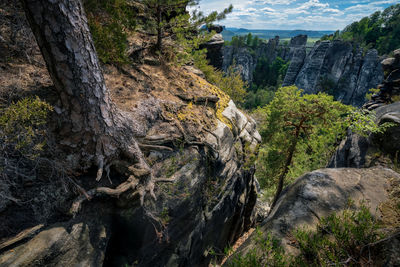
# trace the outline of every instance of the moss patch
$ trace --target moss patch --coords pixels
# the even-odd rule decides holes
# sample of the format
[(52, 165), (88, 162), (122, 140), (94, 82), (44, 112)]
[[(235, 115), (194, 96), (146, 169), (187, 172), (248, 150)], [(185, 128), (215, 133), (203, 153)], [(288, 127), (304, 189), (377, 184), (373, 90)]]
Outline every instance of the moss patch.
[(232, 126), (231, 122), (221, 113), (229, 106), (230, 97), (216, 86), (209, 83), (205, 80), (192, 73), (188, 73), (193, 79), (197, 86), (207, 91), (212, 95), (216, 95), (219, 99), (220, 100), (216, 103), (215, 114), (218, 120), (222, 121), (224, 123), (232, 130)]

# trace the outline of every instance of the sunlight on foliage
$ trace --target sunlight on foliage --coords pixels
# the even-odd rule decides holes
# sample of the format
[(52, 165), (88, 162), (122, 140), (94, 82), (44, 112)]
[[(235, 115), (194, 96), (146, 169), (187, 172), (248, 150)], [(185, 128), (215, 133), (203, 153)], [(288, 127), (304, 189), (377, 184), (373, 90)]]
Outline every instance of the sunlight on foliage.
[(383, 235), (379, 233), (379, 225), (368, 209), (364, 204), (359, 209), (355, 210), (349, 207), (340, 213), (334, 213), (320, 220), (315, 230), (299, 229), (295, 229), (292, 233), (295, 245), (299, 250), (299, 255), (296, 256), (286, 253), (277, 240), (272, 237), (271, 233), (267, 233), (266, 236), (258, 229), (254, 238), (255, 246), (251, 251), (244, 255), (236, 255), (228, 266), (233, 267), (268, 266), (278, 267), (285, 266), (365, 266), (369, 260), (374, 261), (373, 255), (371, 255), (368, 246), (383, 238)]
[(129, 62), (128, 56), (126, 54), (126, 50), (128, 46), (127, 36), (128, 36), (127, 32), (134, 30), (136, 26), (135, 15), (132, 8), (127, 0), (87, 0), (85, 3), (85, 8), (87, 15), (90, 29), (98, 56), (103, 63), (122, 64)]
[(41, 152), (45, 144), (44, 131), (44, 127), (47, 121), (47, 117), (52, 108), (50, 105), (36, 97), (37, 98), (26, 98), (19, 101), (4, 109), (0, 118), (0, 143), (3, 153), (13, 153), (18, 152), (24, 156), (33, 158)]
[[(260, 125), (260, 132), (263, 138), (263, 142), (257, 163), (257, 176), (260, 182), (261, 186), (271, 193), (274, 191), (279, 178), (285, 170), (286, 167), (289, 167), (284, 185), (288, 184), (296, 178), (306, 172), (312, 170), (325, 166), (335, 149), (335, 144), (344, 136), (347, 125), (346, 116), (353, 108), (345, 105), (333, 100), (332, 96), (322, 93), (316, 95), (302, 94), (302, 90), (297, 89), (295, 86), (279, 88), (273, 100), (268, 105), (263, 108), (259, 108), (256, 113), (263, 119)], [(290, 159), (289, 166), (286, 166)]]
[(209, 65), (206, 56), (206, 50), (197, 51), (193, 54), (194, 62), (195, 66), (203, 72), (205, 76), (207, 81), (214, 85), (218, 87), (223, 91), (230, 96), (235, 103), (240, 105), (244, 102), (246, 95), (246, 84), (242, 79), (240, 74), (238, 70), (235, 70), (234, 66), (230, 66), (226, 74), (219, 70), (216, 70), (213, 66)]

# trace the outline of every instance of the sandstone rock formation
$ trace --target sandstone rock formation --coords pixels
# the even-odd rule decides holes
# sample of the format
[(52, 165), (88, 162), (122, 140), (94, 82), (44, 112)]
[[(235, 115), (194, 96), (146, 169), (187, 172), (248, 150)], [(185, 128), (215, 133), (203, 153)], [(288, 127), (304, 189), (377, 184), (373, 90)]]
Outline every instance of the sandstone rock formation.
[[(283, 192), (276, 206), (265, 221), (261, 224), (260, 229), (264, 234), (271, 233), (280, 241), (286, 251), (295, 253), (297, 249), (290, 238), (290, 232), (296, 228), (304, 226), (312, 229), (316, 225), (320, 218), (326, 216), (331, 213), (346, 209), (349, 197), (357, 204), (361, 201), (367, 201), (371, 211), (376, 216), (384, 220), (391, 215), (386, 208), (391, 198), (391, 190), (400, 183), (400, 174), (388, 169), (380, 167), (364, 169), (341, 168), (343, 169), (323, 169), (314, 171), (305, 175), (298, 179)], [(384, 256), (386, 266), (395, 266), (400, 263), (397, 255), (399, 247), (397, 247), (394, 252)], [(239, 249), (237, 253), (246, 253), (256, 246), (254, 239), (250, 236), (246, 241)], [(392, 223), (396, 225), (400, 222), (395, 220)]]
[[(347, 138), (342, 141), (338, 149), (330, 162), (329, 167), (356, 167), (356, 168), (373, 166), (381, 162), (382, 153), (387, 155), (394, 160), (398, 160), (398, 154), (400, 150), (400, 126), (390, 127), (384, 134), (371, 135), (368, 137), (363, 137), (349, 131)], [(376, 113), (376, 120), (378, 124), (389, 122), (395, 124), (400, 125), (400, 102), (395, 102), (400, 94), (399, 90), (400, 86), (400, 50), (396, 50), (394, 54), (396, 58), (383, 60), (382, 64), (384, 67), (387, 77), (383, 83), (377, 87), (381, 89), (376, 95), (372, 96), (372, 100), (365, 104), (364, 108)]]
[(266, 43), (261, 44), (252, 52), (250, 48), (246, 47), (223, 46), (223, 64), (222, 68), (225, 72), (231, 65), (234, 65), (240, 70), (243, 80), (249, 83), (251, 83), (253, 79), (253, 73), (257, 64), (258, 59), (265, 58), (270, 62), (274, 61), (278, 55), (279, 56), (286, 61), (291, 61), (293, 57), (300, 57), (303, 52), (305, 57), (305, 47), (307, 40), (307, 35), (300, 35), (292, 38), (288, 46), (281, 45), (279, 42), (279, 36), (272, 38)]
[(212, 37), (210, 41), (204, 44), (200, 45), (200, 49), (202, 49), (206, 48), (207, 50), (207, 59), (209, 60), (210, 64), (217, 68), (218, 69), (222, 69), (223, 63), (223, 52), (222, 52), (224, 44), (224, 40), (221, 34), (219, 33), (218, 33), (213, 36)]
[(236, 69), (240, 71), (242, 78), (246, 82), (250, 83), (253, 79), (253, 73), (256, 66), (256, 61), (252, 54), (251, 54), (249, 49), (245, 47), (223, 46), (223, 64), (222, 69), (226, 72), (231, 65), (234, 65)]
[[(106, 84), (119, 108), (135, 116), (139, 122), (140, 135), (138, 141), (145, 157), (159, 183), (154, 187), (155, 199), (145, 196), (142, 207), (138, 195), (122, 194), (117, 198), (106, 196), (85, 197), (85, 193), (100, 186), (114, 189), (127, 178), (112, 168), (100, 181), (96, 181), (96, 169), (83, 173), (63, 173), (62, 165), (56, 165), (42, 172), (35, 170), (22, 177), (24, 169), (19, 169), (20, 174), (4, 175), (2, 170), (0, 177), (0, 266), (119, 266), (132, 265), (135, 261), (138, 266), (207, 266), (211, 258), (210, 249), (220, 251), (233, 242), (255, 222), (253, 208), (256, 202), (256, 185), (253, 162), (248, 160), (260, 140), (254, 121), (237, 109), (227, 95), (198, 76), (199, 71), (189, 67), (169, 70), (157, 65), (139, 61), (133, 66), (124, 66), (120, 69), (107, 65), (103, 66)], [(15, 61), (5, 63), (0, 57), (0, 85), (2, 89), (2, 102), (8, 93), (18, 100), (21, 96), (17, 95), (15, 88), (25, 92), (24, 96), (39, 94), (41, 98), (56, 106), (53, 116), (57, 116), (58, 98), (52, 94), (54, 88), (43, 60), (30, 62), (22, 57)], [(71, 205), (77, 199), (84, 199), (80, 210), (71, 214)], [(24, 16), (21, 11), (7, 13), (17, 17), (29, 32)], [(146, 36), (138, 36), (134, 47), (140, 47)], [(145, 50), (140, 53), (151, 59), (149, 51)], [(29, 42), (31, 46), (37, 50), (36, 42)], [(24, 50), (24, 43), (14, 49)], [(8, 6), (17, 7), (12, 0)], [(0, 51), (8, 56), (10, 50)], [(3, 5), (0, 5), (0, 17), (2, 13)]]
[[(180, 149), (174, 149), (172, 137), (180, 134), (173, 122), (165, 122), (161, 117), (153, 116), (144, 121), (148, 128), (147, 134), (142, 141), (148, 145), (143, 145), (156, 176), (164, 176), (170, 182), (158, 185), (155, 191), (157, 200), (146, 199), (143, 207), (139, 205), (138, 201), (127, 196), (116, 200), (108, 199), (95, 199), (86, 203), (75, 218), (53, 216), (38, 233), (14, 242), (12, 236), (0, 236), (0, 266), (31, 266), (36, 264), (58, 266), (121, 266), (135, 262), (140, 266), (206, 266), (212, 257), (208, 253), (209, 249), (223, 250), (226, 245), (233, 242), (255, 223), (255, 215), (253, 211), (257, 196), (253, 164), (246, 160), (261, 140), (256, 128), (255, 122), (237, 109), (231, 100), (221, 113), (223, 121), (219, 120), (206, 137), (207, 147), (194, 143), (188, 146), (183, 143)], [(5, 234), (12, 220), (8, 215), (15, 216), (10, 209), (13, 203), (8, 201), (0, 205), (1, 233)], [(152, 113), (159, 103), (150, 98), (142, 100), (138, 108), (141, 114)], [(70, 203), (71, 193), (61, 193), (65, 195), (62, 200), (64, 204)], [(46, 195), (47, 189), (38, 187)], [(194, 76), (199, 81), (206, 82), (199, 77)], [(114, 182), (118, 177), (110, 176)], [(42, 201), (50, 201), (50, 197)], [(34, 217), (28, 220), (34, 222)], [(204, 123), (204, 127), (211, 126)]]
[[(336, 99), (346, 104), (350, 104), (356, 106), (361, 106), (366, 102), (365, 95), (372, 88), (376, 88), (378, 84), (382, 82), (383, 78), (383, 71), (379, 61), (379, 57), (376, 50), (370, 50), (363, 56), (362, 49), (355, 47), (352, 43), (336, 40), (333, 41), (327, 41), (317, 42), (312, 50), (304, 60), (304, 63), (294, 79), (294, 71), (290, 71), (285, 79), (284, 85), (290, 85), (291, 82), (308, 93), (326, 92), (334, 95)], [(299, 65), (297, 60), (293, 69)]]
[(397, 101), (399, 100), (395, 98), (400, 96), (400, 49), (396, 49), (398, 50), (393, 51), (393, 57), (387, 58), (381, 62), (382, 66), (387, 78), (383, 82), (383, 83), (378, 86), (379, 92), (375, 95), (372, 96), (372, 100), (367, 103), (363, 106), (369, 110), (376, 109), (378, 107), (390, 103)]
[(282, 86), (288, 86), (294, 84), (297, 76), (304, 63), (304, 60), (306, 56), (306, 52), (307, 36), (305, 35), (300, 35), (291, 39), (290, 43), (289, 48), (283, 49), (283, 53), (280, 57), (287, 61), (290, 61), (290, 64), (284, 79)]

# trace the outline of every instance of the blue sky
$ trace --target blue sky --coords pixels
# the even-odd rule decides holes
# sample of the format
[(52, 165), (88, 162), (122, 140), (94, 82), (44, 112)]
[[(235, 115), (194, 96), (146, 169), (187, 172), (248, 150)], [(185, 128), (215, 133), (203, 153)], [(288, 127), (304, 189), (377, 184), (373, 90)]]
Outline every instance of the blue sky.
[(208, 13), (214, 10), (221, 11), (231, 3), (233, 4), (234, 10), (225, 20), (219, 23), (229, 27), (239, 27), (251, 29), (273, 29), (292, 30), (296, 29), (313, 30), (333, 30), (342, 29), (349, 24), (371, 14), (376, 11), (381, 10), (389, 6), (400, 2), (400, 0), (380, 0), (376, 1), (366, 0), (350, 0), (346, 1), (342, 0), (247, 0), (200, 0), (200, 8), (204, 13)]

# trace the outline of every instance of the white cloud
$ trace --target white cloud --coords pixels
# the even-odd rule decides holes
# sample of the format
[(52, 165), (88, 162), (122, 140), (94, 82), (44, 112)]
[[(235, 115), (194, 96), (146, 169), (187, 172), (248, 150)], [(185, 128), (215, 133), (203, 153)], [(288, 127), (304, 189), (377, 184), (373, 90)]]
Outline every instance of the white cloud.
[(228, 27), (244, 27), (252, 29), (298, 29), (321, 30), (334, 30), (341, 29), (353, 22), (371, 14), (378, 10), (382, 10), (391, 4), (398, 3), (400, 0), (295, 0), (200, 0), (201, 8), (206, 14), (214, 10), (221, 11), (232, 2), (234, 9), (222, 23)]
[(268, 7), (264, 7), (266, 8), (262, 8), (261, 11), (272, 13), (276, 12), (276, 10)]
[(297, 1), (295, 0), (254, 0), (250, 2), (256, 5), (287, 5), (292, 4)]

